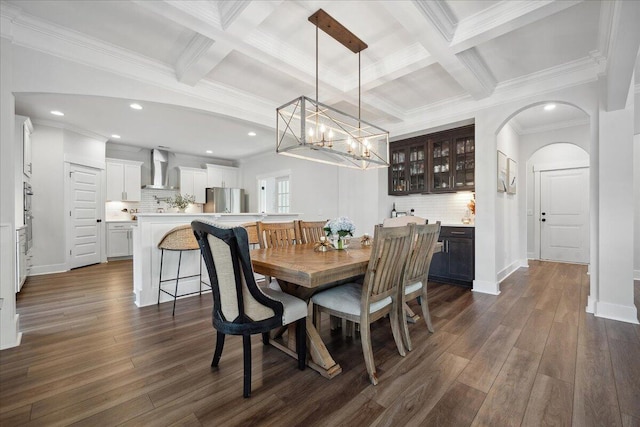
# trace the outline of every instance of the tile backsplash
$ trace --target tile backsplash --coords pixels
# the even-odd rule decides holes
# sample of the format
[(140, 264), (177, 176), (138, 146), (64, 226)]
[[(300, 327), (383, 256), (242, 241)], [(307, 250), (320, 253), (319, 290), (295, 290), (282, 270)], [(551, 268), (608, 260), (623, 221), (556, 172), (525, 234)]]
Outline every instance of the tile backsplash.
[[(106, 221), (130, 220), (132, 214), (128, 211), (135, 209), (140, 213), (156, 213), (161, 209), (165, 212), (177, 211), (177, 209), (169, 207), (166, 201), (161, 199), (166, 199), (175, 196), (179, 190), (166, 190), (142, 189), (140, 202), (129, 202), (123, 201), (107, 202), (105, 206), (105, 211)], [(201, 204), (193, 204), (187, 208), (186, 212), (195, 213), (201, 213), (203, 208)], [(128, 210), (122, 213), (123, 208)]]
[[(470, 192), (460, 192), (456, 193), (437, 194), (421, 195), (414, 195), (399, 197), (389, 197), (390, 203), (395, 203), (396, 210), (400, 212), (409, 212), (413, 207), (415, 215), (428, 219), (430, 223), (437, 221), (450, 225), (455, 224), (462, 224), (462, 218), (466, 216), (467, 204), (474, 195)], [(389, 205), (389, 212), (391, 211), (392, 205)]]

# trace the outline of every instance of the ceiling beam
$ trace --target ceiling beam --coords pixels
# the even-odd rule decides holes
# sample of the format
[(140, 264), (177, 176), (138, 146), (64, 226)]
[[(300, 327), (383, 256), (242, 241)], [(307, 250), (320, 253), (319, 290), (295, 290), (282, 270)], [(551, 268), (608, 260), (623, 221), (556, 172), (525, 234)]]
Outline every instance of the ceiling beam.
[(640, 31), (638, 31), (638, 22), (640, 22), (640, 1), (617, 1), (615, 5), (612, 24), (611, 38), (606, 67), (606, 92), (603, 97), (606, 111), (615, 111), (625, 108), (631, 85), (636, 61), (640, 47)]
[(455, 34), (451, 40), (450, 48), (455, 54), (474, 47), (525, 26), (536, 21), (543, 19), (578, 4), (582, 3), (582, 0), (565, 0), (561, 1), (547, 0), (539, 0), (535, 1), (502, 1), (476, 14), (459, 21), (455, 28)]

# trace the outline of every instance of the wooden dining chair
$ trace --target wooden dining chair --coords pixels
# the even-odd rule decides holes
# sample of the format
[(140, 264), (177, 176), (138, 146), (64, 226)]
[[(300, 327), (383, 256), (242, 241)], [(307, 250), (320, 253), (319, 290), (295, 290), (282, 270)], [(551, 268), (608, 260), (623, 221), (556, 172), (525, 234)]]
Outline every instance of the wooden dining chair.
[(400, 227), (405, 226), (411, 223), (420, 224), (427, 224), (429, 220), (416, 216), (411, 216), (407, 215), (407, 216), (396, 217), (390, 218), (385, 218), (383, 221), (383, 227)]
[(214, 304), (212, 316), (213, 327), (217, 330), (217, 338), (212, 367), (217, 367), (220, 360), (226, 335), (242, 335), (243, 339), (244, 380), (243, 393), (244, 397), (249, 397), (251, 392), (251, 335), (261, 333), (265, 344), (269, 342), (269, 331), (296, 322), (296, 348), (299, 370), (306, 369), (306, 327), (307, 305), (304, 301), (288, 294), (270, 289), (262, 289), (255, 283), (249, 251), (248, 234), (244, 227), (222, 228), (206, 222), (195, 220), (191, 224), (207, 268), (211, 283)]
[(246, 229), (248, 236), (248, 242), (250, 246), (250, 248), (254, 248), (259, 246), (259, 241), (258, 237), (257, 224), (256, 222), (247, 222), (249, 223), (244, 223), (240, 226)]
[(299, 239), (300, 243), (314, 243), (320, 241), (320, 238), (327, 235), (324, 228), (328, 221), (311, 221), (297, 220), (298, 227)]
[(294, 221), (284, 222), (278, 222), (268, 223), (256, 221), (258, 237), (260, 248), (281, 247), (287, 246), (295, 244), (298, 235), (296, 223)]
[(409, 334), (407, 320), (404, 309), (406, 302), (417, 298), (421, 299), (420, 303), (425, 322), (429, 331), (433, 333), (434, 329), (431, 321), (428, 304), (427, 291), (427, 284), (430, 265), (439, 236), (440, 232), (440, 220), (434, 224), (430, 224), (414, 225), (414, 237), (410, 251), (403, 272), (399, 292), (402, 302), (399, 306), (403, 341), (405, 348), (411, 352), (412, 346)]
[(321, 321), (321, 313), (326, 313), (360, 324), (361, 341), (366, 367), (371, 383), (375, 385), (378, 381), (373, 355), (370, 331), (370, 324), (388, 314), (391, 322), (392, 333), (399, 353), (404, 356), (405, 352), (402, 340), (398, 315), (399, 311), (398, 288), (405, 263), (408, 255), (413, 234), (413, 225), (406, 227), (384, 228), (378, 225), (374, 230), (374, 237), (370, 258), (362, 285), (355, 283), (349, 283), (326, 290), (313, 296), (312, 300), (315, 326), (319, 328)]

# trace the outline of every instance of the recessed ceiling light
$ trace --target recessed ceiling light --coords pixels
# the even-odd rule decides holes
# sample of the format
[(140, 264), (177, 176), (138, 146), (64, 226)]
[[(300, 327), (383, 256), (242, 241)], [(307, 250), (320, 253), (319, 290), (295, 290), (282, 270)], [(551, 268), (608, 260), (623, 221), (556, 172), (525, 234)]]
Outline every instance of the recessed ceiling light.
[(214, 152), (211, 150), (206, 150), (207, 155), (208, 154), (212, 154)]
[(115, 139), (120, 139), (121, 137), (120, 135), (116, 134), (112, 134), (111, 137)]
[(59, 116), (64, 116), (64, 113), (63, 112), (56, 110), (54, 110), (50, 112), (52, 115)]
[(257, 135), (256, 132), (251, 131), (251, 132), (248, 133), (248, 136), (255, 136)]
[(548, 104), (544, 106), (544, 110), (546, 111), (550, 111), (556, 108), (556, 104)]
[(140, 104), (134, 103), (130, 104), (131, 109), (140, 110), (143, 108)]

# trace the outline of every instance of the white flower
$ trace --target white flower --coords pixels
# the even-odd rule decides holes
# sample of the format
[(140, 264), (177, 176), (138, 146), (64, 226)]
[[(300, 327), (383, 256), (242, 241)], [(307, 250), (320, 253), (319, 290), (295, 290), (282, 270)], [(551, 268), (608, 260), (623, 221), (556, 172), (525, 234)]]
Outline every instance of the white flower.
[(329, 221), (325, 224), (324, 228), (327, 234), (337, 234), (343, 237), (347, 235), (353, 236), (353, 234), (355, 231), (355, 226), (353, 222), (347, 217), (341, 217)]

